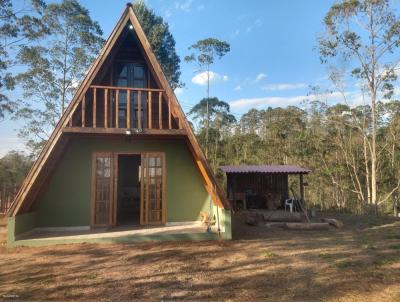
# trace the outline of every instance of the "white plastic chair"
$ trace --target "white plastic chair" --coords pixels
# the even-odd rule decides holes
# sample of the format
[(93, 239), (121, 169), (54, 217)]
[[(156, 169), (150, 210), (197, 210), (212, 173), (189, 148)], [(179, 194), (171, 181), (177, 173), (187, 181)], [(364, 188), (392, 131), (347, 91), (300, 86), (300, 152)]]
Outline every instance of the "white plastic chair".
[(285, 212), (287, 208), (289, 205), (290, 213), (294, 212), (293, 211), (293, 208), (294, 204), (293, 199), (286, 199), (285, 204)]

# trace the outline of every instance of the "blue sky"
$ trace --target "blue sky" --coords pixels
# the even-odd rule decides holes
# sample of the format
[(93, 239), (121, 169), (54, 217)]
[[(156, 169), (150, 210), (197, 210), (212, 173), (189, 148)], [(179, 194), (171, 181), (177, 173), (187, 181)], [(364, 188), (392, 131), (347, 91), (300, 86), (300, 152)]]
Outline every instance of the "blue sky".
[[(211, 68), (215, 75), (210, 94), (231, 104), (231, 109), (237, 118), (251, 108), (261, 108), (294, 105), (299, 105), (309, 91), (309, 84), (326, 85), (326, 67), (320, 64), (318, 54), (315, 49), (317, 34), (323, 32), (322, 21), (333, 1), (329, 0), (307, 0), (299, 1), (289, 0), (249, 1), (215, 0), (178, 0), (174, 1), (158, 0), (147, 0), (147, 4), (166, 20), (170, 25), (170, 29), (176, 41), (177, 52), (181, 58), (189, 54), (188, 47), (199, 39), (214, 37), (231, 43), (231, 51)], [(98, 21), (103, 29), (105, 38), (109, 35), (125, 7), (126, 0), (101, 1), (89, 0), (80, 0), (89, 10), (93, 19)], [(193, 105), (205, 96), (206, 91), (201, 79), (194, 72), (196, 66), (182, 62), (182, 81), (187, 85), (176, 93), (185, 112), (189, 111)], [(16, 129), (21, 125), (7, 120), (0, 122), (0, 156), (12, 149), (23, 149), (23, 142), (17, 138)]]

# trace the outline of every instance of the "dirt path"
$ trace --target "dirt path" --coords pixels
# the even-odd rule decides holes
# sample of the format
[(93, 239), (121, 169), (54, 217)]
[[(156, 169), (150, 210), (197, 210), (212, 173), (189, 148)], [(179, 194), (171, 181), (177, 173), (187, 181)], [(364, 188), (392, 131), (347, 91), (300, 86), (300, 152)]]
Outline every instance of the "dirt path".
[(80, 300), (113, 301), (120, 300), (189, 301), (193, 300), (236, 301), (400, 301), (400, 221), (377, 219), (368, 222), (365, 218), (342, 216), (347, 226), (341, 230), (300, 232), (261, 227), (244, 226), (236, 219), (235, 237), (239, 239), (228, 242), (184, 242), (123, 245), (90, 245), (86, 244), (37, 248), (21, 248), (6, 250), (3, 245), (0, 249), (0, 299), (17, 298), (21, 300)]

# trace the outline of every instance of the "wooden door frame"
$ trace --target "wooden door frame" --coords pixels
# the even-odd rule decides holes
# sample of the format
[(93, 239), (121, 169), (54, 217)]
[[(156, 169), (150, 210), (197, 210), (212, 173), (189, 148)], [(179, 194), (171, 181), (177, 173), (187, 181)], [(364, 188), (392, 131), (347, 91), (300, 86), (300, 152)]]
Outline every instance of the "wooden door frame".
[[(151, 152), (142, 152), (141, 157), (141, 162), (143, 162), (143, 157), (147, 155), (161, 156), (162, 160), (162, 184), (161, 191), (162, 201), (161, 199), (162, 214), (161, 221), (156, 223), (149, 223), (147, 218), (146, 220), (143, 214), (144, 205), (143, 190), (143, 181), (144, 177), (143, 172), (143, 167), (141, 170), (141, 202), (140, 225), (162, 225), (166, 223), (166, 214), (167, 210), (166, 205), (166, 160), (165, 152), (149, 151)], [(147, 201), (146, 208), (146, 216), (148, 217), (148, 213), (149, 206)], [(148, 195), (148, 189), (146, 193)], [(147, 168), (147, 173), (149, 171)], [(148, 201), (148, 196), (146, 200)]]
[[(141, 158), (141, 152), (113, 152), (115, 165), (114, 166), (114, 191), (112, 205), (112, 213), (113, 211), (112, 220), (112, 225), (113, 227), (117, 226), (117, 215), (118, 195), (118, 157), (121, 155), (139, 155)], [(142, 203), (142, 199), (140, 202)], [(140, 195), (141, 197), (141, 192)], [(140, 215), (141, 217), (141, 212)]]
[[(91, 211), (90, 226), (91, 228), (104, 227), (109, 227), (111, 226), (110, 222), (112, 222), (112, 206), (114, 194), (114, 186), (113, 182), (114, 172), (114, 166), (115, 166), (113, 154), (112, 152), (92, 152), (92, 164), (91, 187)], [(110, 176), (111, 180), (110, 193), (110, 198), (109, 219), (109, 223), (104, 225), (95, 225), (96, 201), (97, 189), (96, 182), (96, 167), (97, 169), (96, 162), (96, 158), (101, 156), (106, 157), (110, 157), (111, 159)]]
[[(166, 223), (166, 214), (167, 210), (166, 203), (166, 157), (165, 152), (149, 151), (151, 152), (114, 152), (94, 151), (92, 154), (92, 164), (91, 187), (91, 228), (104, 227), (115, 227), (117, 224), (118, 180), (118, 156), (123, 155), (140, 155), (141, 159), (140, 168), (141, 177), (140, 192), (140, 226), (151, 225), (161, 225)], [(152, 155), (161, 156), (162, 160), (162, 220), (158, 223), (147, 223), (143, 218), (143, 209), (144, 203), (142, 186), (144, 177), (143, 172), (143, 164), (142, 160), (144, 155)], [(111, 183), (110, 194), (111, 198), (109, 216), (109, 224), (105, 225), (95, 225), (95, 218), (96, 186), (96, 158), (99, 156), (108, 156), (112, 159), (111, 166)], [(148, 211), (146, 209), (146, 215), (148, 215)]]

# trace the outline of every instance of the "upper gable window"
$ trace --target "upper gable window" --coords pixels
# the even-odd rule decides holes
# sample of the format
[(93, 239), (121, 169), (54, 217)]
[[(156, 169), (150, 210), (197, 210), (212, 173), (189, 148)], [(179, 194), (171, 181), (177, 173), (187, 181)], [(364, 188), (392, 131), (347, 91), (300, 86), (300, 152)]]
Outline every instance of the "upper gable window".
[(114, 85), (121, 87), (142, 88), (146, 88), (146, 81), (145, 66), (139, 63), (121, 62), (117, 62), (115, 65), (115, 75), (114, 77), (115, 81)]

